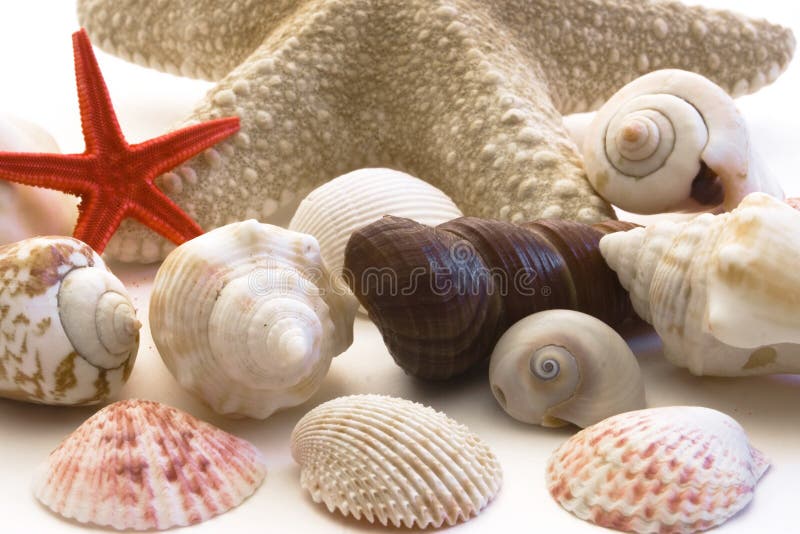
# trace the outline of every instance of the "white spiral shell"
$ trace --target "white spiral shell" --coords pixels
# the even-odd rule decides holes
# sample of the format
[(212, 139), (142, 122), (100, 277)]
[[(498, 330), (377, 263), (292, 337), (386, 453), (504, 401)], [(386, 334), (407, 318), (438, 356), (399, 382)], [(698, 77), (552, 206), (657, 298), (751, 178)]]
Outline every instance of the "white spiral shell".
[(548, 489), (559, 504), (579, 518), (616, 530), (641, 533), (691, 533), (707, 530), (726, 521), (747, 505), (753, 497), (756, 484), (769, 467), (769, 462), (761, 452), (751, 446), (743, 429), (735, 420), (718, 411), (699, 407), (663, 407), (624, 413), (607, 419), (576, 434), (555, 451), (548, 462), (546, 477)]
[(181, 385), (199, 397), (221, 414), (265, 418), (277, 410), (305, 402), (318, 388), (326, 374), (332, 358), (350, 347), (357, 303), (345, 299), (346, 290), (328, 272), (321, 259), (318, 244), (313, 237), (250, 220), (219, 228), (181, 245), (166, 258), (155, 278), (150, 307), (150, 323), (155, 343), (166, 365)]
[(337, 510), (344, 515), (397, 527), (438, 528), (445, 524), (450, 526), (476, 516), (498, 493), (503, 478), (498, 460), (488, 447), (465, 427), (431, 408), (402, 399), (376, 395), (354, 395), (333, 400), (316, 407), (299, 421), (292, 434), (292, 455), (301, 468), (301, 483), (315, 501), (324, 503), (331, 512)]
[(768, 195), (755, 193), (746, 197), (734, 211), (718, 215), (704, 214), (684, 223), (660, 222), (647, 227), (604, 236), (600, 242), (601, 253), (630, 294), (633, 305), (640, 317), (653, 325), (663, 341), (665, 357), (697, 375), (735, 376), (778, 373), (800, 373), (800, 268), (800, 212)]
[(612, 328), (594, 317), (573, 310), (548, 310), (531, 315), (519, 321), (503, 334), (492, 353), (489, 374), (493, 394), (505, 411), (515, 419), (528, 423), (552, 427), (562, 426), (568, 423), (586, 427), (612, 415), (645, 407), (644, 385), (638, 362), (626, 343)]
[(635, 80), (621, 89), (598, 111), (584, 139), (583, 151), (587, 175), (595, 190), (611, 203), (627, 211), (647, 214), (671, 211), (693, 211), (710, 210), (717, 207), (729, 212), (749, 193), (762, 191), (783, 200), (783, 191), (755, 157), (751, 148), (746, 125), (731, 97), (717, 85), (700, 75), (685, 71), (669, 69), (652, 72)]
[(130, 375), (138, 350), (140, 324), (125, 287), (107, 268), (101, 258), (86, 244), (69, 237), (39, 237), (0, 247), (0, 396), (30, 402), (58, 405), (82, 405), (98, 403), (117, 393)]

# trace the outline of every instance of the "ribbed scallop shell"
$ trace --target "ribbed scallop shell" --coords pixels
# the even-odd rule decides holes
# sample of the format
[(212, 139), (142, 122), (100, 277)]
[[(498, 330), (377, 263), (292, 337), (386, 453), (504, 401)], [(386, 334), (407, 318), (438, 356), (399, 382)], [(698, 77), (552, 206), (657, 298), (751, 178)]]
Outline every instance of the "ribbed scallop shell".
[(311, 493), (314, 502), (323, 502), (331, 512), (337, 510), (344, 515), (388, 525), (425, 528), (452, 525), (476, 516), (497, 495), (502, 482), (502, 472), (497, 459), (488, 447), (465, 427), (431, 408), (402, 399), (375, 395), (356, 395), (336, 399), (320, 405), (301, 419), (292, 433), (292, 455), (301, 467), (301, 485)]
[(266, 475), (265, 462), (259, 450), (251, 444), (178, 410), (155, 402), (142, 400), (124, 400), (100, 410), (63, 441), (36, 472), (33, 485), (35, 496), (45, 505), (62, 516), (82, 522), (119, 529), (151, 530), (196, 524), (236, 507), (256, 491)]
[(735, 420), (717, 411), (699, 407), (665, 407), (629, 412), (609, 418), (576, 434), (553, 453), (548, 464), (546, 478), (550, 493), (566, 509), (580, 518), (609, 528), (640, 533), (688, 533), (706, 530), (724, 522), (746, 506), (753, 497), (755, 486), (770, 464), (761, 452), (751, 446), (743, 429)]

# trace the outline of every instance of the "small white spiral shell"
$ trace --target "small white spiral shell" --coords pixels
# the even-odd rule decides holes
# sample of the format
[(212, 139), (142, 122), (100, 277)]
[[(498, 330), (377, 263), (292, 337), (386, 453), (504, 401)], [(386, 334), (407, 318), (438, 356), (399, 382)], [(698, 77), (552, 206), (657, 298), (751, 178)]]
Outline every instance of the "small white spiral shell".
[(276, 410), (303, 403), (316, 391), (327, 372), (332, 358), (350, 347), (356, 303), (345, 298), (346, 290), (329, 273), (322, 262), (317, 242), (313, 237), (251, 220), (219, 228), (180, 246), (167, 257), (156, 275), (150, 309), (150, 322), (154, 340), (167, 366), (180, 384), (222, 414), (266, 418)]
[(671, 211), (708, 211), (719, 208), (730, 212), (748, 193), (762, 191), (781, 199), (785, 198), (781, 188), (764, 170), (752, 152), (746, 126), (731, 97), (711, 81), (697, 74), (679, 70), (661, 70), (642, 76), (621, 89), (600, 109), (591, 124), (584, 140), (583, 150), (587, 174), (596, 191), (611, 203), (627, 211), (647, 214)]

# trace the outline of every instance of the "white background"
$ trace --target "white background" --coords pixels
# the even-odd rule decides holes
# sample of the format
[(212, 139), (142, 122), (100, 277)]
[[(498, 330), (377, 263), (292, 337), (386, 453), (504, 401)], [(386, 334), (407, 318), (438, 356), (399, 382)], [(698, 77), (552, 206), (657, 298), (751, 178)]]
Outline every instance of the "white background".
[[(375, 531), (375, 527), (329, 514), (322, 506), (314, 504), (299, 487), (299, 472), (289, 453), (289, 436), (294, 424), (306, 411), (321, 402), (347, 393), (374, 392), (401, 396), (429, 404), (468, 425), (494, 448), (504, 466), (505, 482), (499, 497), (476, 519), (456, 528), (460, 532), (592, 532), (600, 529), (580, 521), (558, 507), (545, 490), (544, 467), (549, 454), (577, 429), (545, 429), (516, 423), (497, 407), (482, 373), (453, 384), (425, 384), (408, 377), (394, 365), (374, 327), (359, 318), (353, 347), (335, 360), (322, 389), (305, 405), (278, 414), (266, 421), (220, 419), (180, 389), (155, 353), (148, 327), (144, 327), (141, 349), (133, 376), (118, 398), (148, 398), (176, 406), (257, 444), (266, 454), (269, 472), (262, 488), (238, 509), (193, 528), (189, 532), (289, 532), (299, 530), (321, 532)], [(759, 486), (753, 504), (719, 530), (726, 532), (800, 532), (796, 518), (800, 485), (800, 377), (781, 376), (740, 379), (696, 378), (664, 361), (652, 339), (632, 339), (644, 371), (649, 406), (683, 404), (702, 405), (722, 410), (740, 421), (755, 444), (772, 459), (773, 465)], [(73, 0), (0, 1), (0, 112), (10, 112), (41, 125), (54, 135), (64, 152), (81, 152), (83, 148), (73, 74), (70, 34), (78, 28)], [(0, 400), (0, 532), (49, 532), (78, 531), (83, 528), (51, 514), (34, 500), (29, 491), (31, 472), (63, 438), (96, 410), (45, 407)], [(98, 57), (128, 141), (135, 142), (163, 133), (185, 116), (210, 85), (132, 66), (98, 51)], [(800, 93), (800, 66), (795, 62), (777, 83), (738, 101), (757, 149), (789, 192), (800, 196), (800, 115), (797, 104)], [(700, 3), (765, 17), (793, 28), (800, 36), (800, 13), (791, 0), (708, 0)], [(131, 290), (143, 324), (147, 325), (148, 294), (154, 268), (113, 267)]]

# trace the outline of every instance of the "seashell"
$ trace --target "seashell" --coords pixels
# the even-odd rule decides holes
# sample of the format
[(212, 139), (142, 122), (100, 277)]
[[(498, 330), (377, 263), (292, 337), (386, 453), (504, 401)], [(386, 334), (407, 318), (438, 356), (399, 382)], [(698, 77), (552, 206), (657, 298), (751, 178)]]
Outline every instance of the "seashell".
[(330, 276), (322, 262), (318, 244), (313, 237), (251, 220), (216, 229), (176, 248), (166, 259), (156, 274), (150, 306), (150, 323), (154, 341), (166, 365), (181, 385), (222, 414), (266, 419), (276, 410), (304, 403), (316, 391), (327, 373), (332, 358), (350, 347), (357, 303), (345, 299), (347, 289)]
[(572, 221), (544, 220), (519, 226), (504, 222), (467, 217), (454, 220), (433, 228), (402, 218), (388, 216), (353, 233), (346, 250), (344, 275), (354, 293), (378, 327), (392, 356), (407, 373), (424, 379), (446, 379), (463, 373), (487, 359), (500, 336), (515, 322), (535, 312), (550, 309), (576, 309), (597, 317), (612, 325), (618, 325), (631, 314), (628, 296), (600, 255), (597, 243), (605, 233), (635, 226), (615, 221), (593, 227)]
[(762, 191), (783, 200), (784, 195), (777, 181), (772, 178), (752, 151), (746, 125), (733, 100), (723, 89), (701, 75), (681, 70), (667, 69), (646, 74), (622, 88), (601, 108), (592, 122), (584, 140), (583, 149), (586, 170), (591, 184), (603, 198), (626, 211), (649, 214), (671, 211), (707, 211), (719, 206), (725, 211), (733, 210), (747, 194)]
[(571, 423), (584, 428), (610, 416), (645, 407), (644, 384), (637, 360), (622, 337), (602, 321), (586, 314), (569, 310), (548, 310), (531, 315), (517, 322), (503, 334), (492, 353), (489, 376), (492, 392), (504, 410), (514, 418), (523, 422), (556, 428)]
[(377, 395), (355, 395), (336, 399), (318, 406), (300, 420), (292, 433), (291, 444), (292, 455), (301, 468), (301, 483), (316, 503), (324, 503), (330, 512), (337, 510), (343, 515), (397, 527), (437, 528), (469, 520), (480, 513), (499, 492), (502, 481), (501, 466), (489, 447), (464, 426), (429, 407), (403, 399)]
[[(0, 178), (0, 245), (9, 244), (31, 237), (45, 235), (70, 235), (77, 219), (77, 201), (75, 197), (51, 190), (6, 182)], [(13, 152), (59, 152), (59, 147), (53, 138), (39, 127), (14, 117), (0, 114), (0, 151)]]
[(138, 349), (140, 325), (125, 287), (107, 268), (101, 258), (87, 245), (70, 237), (38, 237), (0, 247), (0, 379), (0, 397), (53, 405), (85, 405), (98, 403), (117, 393), (131, 373)]
[(751, 446), (743, 429), (735, 420), (715, 410), (699, 407), (663, 407), (624, 413), (607, 419), (576, 434), (555, 451), (549, 459), (546, 476), (548, 490), (560, 505), (581, 519), (609, 528), (638, 533), (689, 533), (707, 530), (728, 520), (751, 501), (757, 483), (769, 466), (769, 462), (761, 452)]
[(90, 418), (60, 444), (34, 474), (33, 488), (36, 498), (58, 515), (81, 522), (118, 529), (151, 530), (196, 524), (235, 508), (256, 491), (266, 475), (265, 462), (259, 450), (253, 445), (179, 410), (155, 402), (143, 400), (124, 400), (105, 407)]
[(450, 198), (440, 190), (424, 181), (399, 171), (382, 168), (365, 168), (343, 175), (315, 189), (301, 203), (289, 225), (290, 230), (309, 234), (318, 239), (323, 259), (330, 271), (341, 280), (346, 244), (353, 232), (379, 219), (385, 214), (409, 218), (422, 224), (434, 226), (459, 217), (464, 216)]
[(684, 223), (664, 222), (604, 237), (600, 243), (600, 248), (610, 267), (616, 271), (623, 286), (629, 290), (634, 308), (641, 318), (653, 325), (663, 341), (665, 356), (676, 365), (686, 367), (695, 375), (737, 376), (779, 373), (800, 373), (800, 271), (792, 266), (800, 265), (800, 213), (783, 202), (764, 194), (756, 193), (747, 196), (735, 211), (718, 215), (704, 214)]

